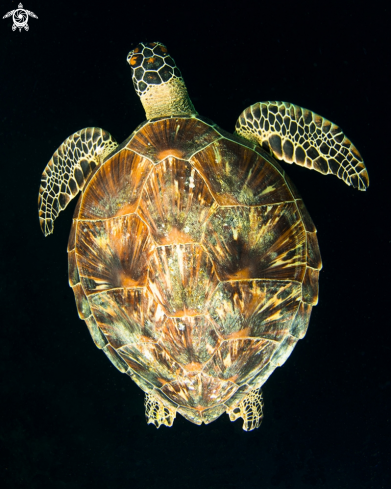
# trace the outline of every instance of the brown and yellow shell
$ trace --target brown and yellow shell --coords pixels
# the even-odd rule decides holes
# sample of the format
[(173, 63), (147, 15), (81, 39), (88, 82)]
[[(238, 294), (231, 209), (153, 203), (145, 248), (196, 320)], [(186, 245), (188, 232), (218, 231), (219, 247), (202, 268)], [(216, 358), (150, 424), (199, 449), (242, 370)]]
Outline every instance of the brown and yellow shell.
[(68, 246), (69, 258), (69, 280), (75, 294), (79, 315), (86, 323), (97, 346), (102, 348), (116, 367), (129, 375), (146, 393), (150, 393), (194, 423), (209, 423), (241, 402), (251, 391), (264, 383), (276, 367), (283, 364), (299, 339), (305, 335), (312, 307), (317, 302), (319, 273), (321, 262), (315, 227), (297, 191), (276, 161), (259, 147), (227, 133), (208, 121), (194, 117), (173, 117), (145, 122), (93, 173), (77, 204)]

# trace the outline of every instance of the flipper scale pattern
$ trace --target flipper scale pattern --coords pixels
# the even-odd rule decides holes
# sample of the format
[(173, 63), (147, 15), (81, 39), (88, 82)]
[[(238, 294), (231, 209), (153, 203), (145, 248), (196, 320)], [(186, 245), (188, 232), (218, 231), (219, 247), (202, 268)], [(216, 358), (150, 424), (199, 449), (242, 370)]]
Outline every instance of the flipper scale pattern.
[(317, 171), (323, 174), (334, 174), (348, 185), (365, 191), (369, 184), (369, 177), (363, 160), (358, 150), (338, 126), (319, 115), (311, 111), (290, 103), (278, 101), (268, 101), (254, 104), (243, 111), (236, 123), (235, 132), (246, 139), (251, 140), (270, 150), (276, 158), (290, 164), (294, 163)]
[(107, 155), (111, 153), (118, 145), (108, 132), (99, 128), (85, 128), (69, 136), (56, 151), (43, 171), (39, 193), (38, 203), (40, 226), (45, 236), (53, 232), (54, 222), (60, 212), (65, 209), (69, 202), (82, 190), (91, 171), (102, 163)]

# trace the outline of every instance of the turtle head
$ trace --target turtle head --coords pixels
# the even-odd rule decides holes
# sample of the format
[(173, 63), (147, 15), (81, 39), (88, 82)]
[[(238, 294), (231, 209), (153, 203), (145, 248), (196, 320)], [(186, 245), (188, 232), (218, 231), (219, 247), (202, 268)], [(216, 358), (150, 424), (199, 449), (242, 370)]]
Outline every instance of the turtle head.
[(161, 43), (155, 42), (153, 43), (140, 43), (134, 50), (130, 51), (127, 57), (127, 61), (132, 69), (132, 76), (134, 87), (141, 100), (146, 113), (147, 119), (170, 116), (183, 115), (196, 115), (197, 113), (188, 95), (186, 87), (180, 72), (173, 59), (168, 53), (167, 48)]

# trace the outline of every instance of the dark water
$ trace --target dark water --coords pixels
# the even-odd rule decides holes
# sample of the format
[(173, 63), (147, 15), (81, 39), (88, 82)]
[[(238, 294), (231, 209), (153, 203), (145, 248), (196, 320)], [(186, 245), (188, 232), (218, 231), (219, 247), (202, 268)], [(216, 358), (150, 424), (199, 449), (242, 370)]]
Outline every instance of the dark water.
[[(131, 4), (113, 1), (105, 4), (27, 1), (23, 7), (33, 11), (40, 19), (30, 19), (28, 32), (11, 31), (12, 19), (4, 19), (0, 25), (1, 155), (1, 307), (0, 486), (9, 488), (259, 488), (390, 488), (390, 438), (391, 346), (389, 312), (389, 188), (390, 168), (389, 39), (386, 10), (344, 2), (340, 6), (290, 3), (271, 6), (255, 2), (233, 8), (226, 4)], [(353, 190), (339, 180), (290, 166), (286, 169), (298, 187), (317, 227), (324, 266), (320, 280), (320, 302), (313, 312), (308, 333), (282, 368), (276, 370), (264, 387), (265, 418), (261, 428), (248, 434), (242, 431), (240, 422), (230, 423), (226, 414), (210, 425), (198, 427), (178, 416), (171, 429), (145, 425), (142, 392), (95, 348), (83, 322), (78, 319), (71, 289), (67, 285), (66, 247), (73, 205), (59, 218), (54, 235), (44, 239), (38, 225), (36, 202), (41, 173), (52, 154), (65, 138), (78, 129), (94, 125), (107, 129), (121, 142), (145, 117), (132, 86), (125, 55), (140, 39), (165, 42), (182, 71), (196, 109), (230, 132), (243, 108), (260, 100), (286, 100), (311, 109), (339, 124), (359, 148), (367, 164), (372, 185), (366, 193)], [(2, 16), (18, 2), (2, 2)]]

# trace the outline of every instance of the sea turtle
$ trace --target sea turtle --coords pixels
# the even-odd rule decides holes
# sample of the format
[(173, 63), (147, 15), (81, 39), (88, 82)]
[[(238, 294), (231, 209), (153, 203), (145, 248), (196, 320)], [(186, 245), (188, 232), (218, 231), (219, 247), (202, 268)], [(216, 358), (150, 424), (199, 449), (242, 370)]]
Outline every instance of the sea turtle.
[(105, 130), (87, 127), (73, 134), (56, 151), (43, 172), (39, 196), (39, 220), (45, 236), (53, 232), (53, 223), (62, 209), (81, 191), (75, 211), (68, 244), (69, 282), (74, 292), (79, 315), (86, 323), (94, 342), (120, 371), (128, 374), (145, 393), (146, 416), (148, 423), (171, 426), (177, 412), (195, 424), (210, 423), (226, 411), (232, 421), (242, 416), (245, 431), (259, 427), (262, 417), (261, 387), (277, 366), (281, 366), (306, 332), (312, 308), (318, 302), (318, 276), (322, 265), (315, 227), (297, 190), (275, 158), (339, 177), (349, 185), (365, 190), (369, 183), (367, 171), (358, 150), (335, 124), (310, 111), (286, 102), (261, 102), (248, 107), (239, 117), (234, 134), (230, 134), (197, 113), (189, 97), (180, 72), (163, 43), (139, 43), (128, 55), (135, 89), (144, 107), (147, 119), (119, 146)]

